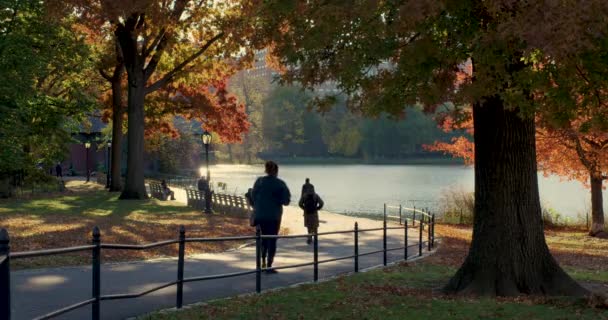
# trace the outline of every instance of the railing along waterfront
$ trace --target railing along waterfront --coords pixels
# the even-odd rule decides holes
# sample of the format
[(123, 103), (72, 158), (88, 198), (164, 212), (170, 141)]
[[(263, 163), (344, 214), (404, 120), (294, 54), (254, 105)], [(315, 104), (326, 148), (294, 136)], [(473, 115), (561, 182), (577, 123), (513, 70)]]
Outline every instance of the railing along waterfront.
[[(92, 262), (92, 295), (78, 302), (39, 316), (35, 319), (50, 319), (88, 305), (92, 305), (90, 319), (99, 320), (101, 316), (101, 301), (137, 298), (171, 286), (176, 286), (175, 308), (183, 307), (184, 283), (226, 278), (248, 275), (255, 275), (257, 293), (262, 291), (262, 279), (261, 275), (264, 271), (285, 269), (309, 266), (313, 266), (313, 281), (318, 281), (319, 268), (320, 264), (344, 260), (353, 259), (353, 272), (360, 272), (359, 257), (383, 253), (382, 265), (386, 266), (388, 262), (387, 253), (392, 251), (403, 250), (403, 261), (410, 257), (408, 241), (409, 218), (400, 217), (400, 226), (387, 227), (387, 220), (392, 217), (386, 214), (386, 209), (390, 207), (385, 205), (382, 227), (376, 228), (360, 229), (356, 221), (352, 230), (324, 232), (312, 234), (313, 240), (313, 260), (309, 262), (268, 268), (261, 268), (261, 253), (262, 239), (270, 239), (303, 238), (312, 236), (308, 234), (290, 235), (262, 235), (257, 227), (256, 235), (206, 238), (197, 237), (187, 238), (185, 226), (180, 226), (177, 239), (172, 239), (140, 245), (102, 243), (100, 228), (94, 227), (92, 231), (92, 243), (88, 245), (23, 252), (10, 252), (10, 242), (9, 235), (6, 229), (0, 229), (0, 283), (4, 284), (0, 289), (0, 319), (11, 320), (11, 285), (10, 261), (14, 259), (22, 259), (85, 251), (91, 252)], [(146, 250), (178, 243), (177, 272), (175, 280), (138, 293), (101, 295), (101, 256), (102, 250)], [(194, 243), (228, 241), (246, 241), (255, 239), (256, 255), (255, 269), (246, 271), (184, 278), (185, 250), (187, 243)], [(319, 237), (336, 234), (353, 234), (353, 254), (340, 257), (319, 260), (318, 253)], [(434, 214), (415, 209), (413, 213), (418, 212), (418, 251), (418, 257), (423, 255), (423, 238), (425, 225), (428, 231), (427, 242), (429, 252), (434, 246)], [(361, 233), (382, 231), (382, 249), (368, 252), (361, 253), (359, 237)], [(387, 248), (387, 231), (403, 229), (403, 246), (391, 248)], [(412, 220), (412, 229), (414, 225)]]

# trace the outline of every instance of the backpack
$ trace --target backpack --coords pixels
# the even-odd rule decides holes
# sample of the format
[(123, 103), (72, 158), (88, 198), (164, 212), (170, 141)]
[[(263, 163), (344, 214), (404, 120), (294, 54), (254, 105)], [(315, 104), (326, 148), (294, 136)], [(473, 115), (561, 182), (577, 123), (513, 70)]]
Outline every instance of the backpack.
[(303, 203), (305, 212), (313, 212), (317, 210), (317, 203), (315, 195), (316, 194), (310, 193), (306, 195)]

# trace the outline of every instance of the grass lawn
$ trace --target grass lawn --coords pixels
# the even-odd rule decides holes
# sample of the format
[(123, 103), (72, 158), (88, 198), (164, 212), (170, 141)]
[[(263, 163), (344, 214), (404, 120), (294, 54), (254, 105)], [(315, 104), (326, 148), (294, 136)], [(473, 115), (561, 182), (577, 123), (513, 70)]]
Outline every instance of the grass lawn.
[[(466, 255), (471, 235), (471, 228), (442, 225), (436, 230), (443, 238), (438, 251), (433, 255), (418, 262), (402, 263), (392, 267), (343, 277), (315, 285), (311, 284), (249, 296), (220, 300), (174, 312), (160, 312), (140, 317), (147, 320), (192, 319), (528, 319), (608, 319), (608, 310), (590, 306), (590, 300), (581, 299), (529, 297), (495, 299), (445, 296), (440, 290), (464, 259)], [(550, 248), (559, 261), (573, 277), (595, 291), (608, 292), (608, 241), (586, 237), (584, 232), (573, 230), (547, 230), (546, 235)]]
[[(94, 226), (99, 226), (102, 234), (102, 242), (111, 243), (138, 244), (176, 238), (179, 226), (184, 225), (189, 236), (211, 237), (253, 234), (246, 217), (234, 215), (206, 215), (175, 201), (141, 200), (118, 201), (118, 193), (109, 193), (103, 187), (96, 184), (70, 180), (67, 184), (68, 191), (64, 193), (24, 199), (0, 199), (0, 228), (6, 228), (11, 236), (11, 251), (23, 251), (72, 246), (90, 243), (91, 231)], [(11, 264), (14, 269), (25, 268), (86, 264), (90, 263), (90, 253), (82, 253), (43, 257), (23, 260), (14, 260)], [(135, 260), (177, 255), (177, 245), (143, 251), (103, 250), (103, 261), (116, 261)], [(240, 244), (233, 242), (215, 242), (211, 243), (192, 243), (187, 245), (187, 254), (206, 252), (219, 252)]]

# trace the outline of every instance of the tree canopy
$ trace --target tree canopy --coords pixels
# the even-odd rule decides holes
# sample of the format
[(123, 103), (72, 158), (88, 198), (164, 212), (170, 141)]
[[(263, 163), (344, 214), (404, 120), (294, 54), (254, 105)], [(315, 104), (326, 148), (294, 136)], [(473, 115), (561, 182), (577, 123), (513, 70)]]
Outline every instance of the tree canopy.
[[(514, 295), (524, 293), (555, 294), (580, 294), (586, 292), (561, 270), (547, 249), (543, 233), (536, 170), (534, 114), (543, 110), (556, 119), (573, 119), (579, 107), (569, 99), (556, 97), (561, 103), (543, 103), (543, 98), (552, 91), (553, 82), (589, 53), (599, 52), (608, 27), (603, 20), (608, 12), (606, 1), (564, 2), (494, 0), (440, 1), (263, 1), (271, 14), (264, 21), (266, 30), (279, 30), (272, 35), (272, 52), (285, 67), (284, 81), (300, 83), (309, 88), (329, 80), (336, 80), (340, 89), (349, 96), (349, 108), (370, 115), (377, 115), (384, 111), (398, 117), (405, 113), (405, 107), (420, 104), (428, 111), (433, 111), (446, 102), (472, 107), (474, 124), (476, 197), (473, 241), (467, 259), (446, 287), (446, 291), (493, 295)], [(591, 58), (596, 63), (602, 64), (601, 59)], [(472, 73), (465, 72), (470, 65)]]
[(0, 20), (0, 78), (4, 79), (0, 85), (0, 172), (9, 172), (22, 169), (29, 170), (37, 164), (48, 166), (62, 159), (66, 151), (66, 145), (71, 139), (71, 134), (96, 105), (96, 84), (89, 78), (91, 65), (88, 59), (89, 51), (83, 40), (82, 34), (72, 32), (70, 19), (51, 21), (45, 19), (46, 13), (45, 7), (39, 1), (3, 1)]

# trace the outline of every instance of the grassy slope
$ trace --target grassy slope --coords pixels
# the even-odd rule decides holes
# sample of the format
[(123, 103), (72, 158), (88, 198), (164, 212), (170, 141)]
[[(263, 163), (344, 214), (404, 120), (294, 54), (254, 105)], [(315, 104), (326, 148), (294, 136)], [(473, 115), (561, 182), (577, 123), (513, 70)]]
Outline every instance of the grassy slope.
[[(205, 237), (249, 234), (253, 232), (244, 218), (240, 216), (222, 215), (209, 216), (178, 203), (169, 201), (160, 201), (153, 199), (140, 201), (136, 200), (118, 201), (118, 194), (110, 193), (95, 184), (85, 184), (75, 181), (68, 183), (69, 193), (26, 199), (0, 199), (0, 227), (8, 229), (10, 234), (12, 251), (23, 251), (88, 244), (90, 235), (93, 226), (100, 226), (103, 242), (137, 244), (176, 238), (179, 226), (184, 224), (189, 235)], [(26, 260), (15, 260), (12, 264), (15, 268), (83, 264), (90, 263), (89, 253), (82, 253), (38, 258)], [(158, 249), (146, 251), (104, 251), (103, 261), (119, 261), (152, 258), (162, 256), (175, 256), (177, 252), (176, 246), (169, 246)], [(238, 243), (219, 243), (193, 244), (187, 246), (187, 253), (222, 251)]]
[[(444, 237), (437, 253), (421, 262), (403, 264), (386, 269), (342, 277), (316, 285), (306, 285), (262, 294), (216, 301), (177, 312), (162, 312), (140, 317), (141, 319), (154, 320), (182, 319), (186, 320), (201, 319), (529, 319), (608, 319), (608, 312), (604, 309), (590, 308), (586, 301), (563, 298), (552, 299), (536, 298), (492, 299), (477, 299), (469, 297), (450, 297), (442, 295), (439, 289), (457, 269), (466, 254), (471, 233), (470, 227), (438, 226), (437, 231)], [(574, 278), (593, 288), (608, 291), (608, 241), (588, 238), (581, 231), (561, 230), (547, 230), (547, 241), (555, 256)]]
[(520, 299), (488, 299), (458, 298), (443, 296), (438, 290), (454, 271), (453, 267), (422, 263), (412, 263), (341, 278), (316, 285), (306, 285), (262, 294), (216, 301), (209, 304), (190, 308), (179, 312), (157, 313), (141, 317), (140, 319), (155, 320), (179, 319), (183, 320), (206, 319), (525, 319), (608, 319), (608, 315), (604, 310), (589, 308), (581, 301), (562, 299), (547, 300), (541, 299), (526, 300)]

